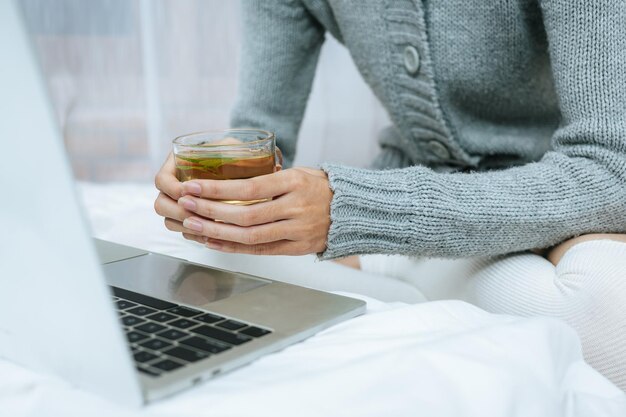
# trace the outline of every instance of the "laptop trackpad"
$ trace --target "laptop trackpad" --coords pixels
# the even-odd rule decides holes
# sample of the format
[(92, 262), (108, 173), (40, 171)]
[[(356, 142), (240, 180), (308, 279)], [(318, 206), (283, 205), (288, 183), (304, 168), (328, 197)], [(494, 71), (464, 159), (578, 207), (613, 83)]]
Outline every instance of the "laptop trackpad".
[(178, 303), (199, 306), (249, 291), (271, 283), (262, 279), (245, 275), (192, 264), (182, 260), (150, 253), (146, 255), (107, 264), (103, 266), (108, 284), (122, 288)]

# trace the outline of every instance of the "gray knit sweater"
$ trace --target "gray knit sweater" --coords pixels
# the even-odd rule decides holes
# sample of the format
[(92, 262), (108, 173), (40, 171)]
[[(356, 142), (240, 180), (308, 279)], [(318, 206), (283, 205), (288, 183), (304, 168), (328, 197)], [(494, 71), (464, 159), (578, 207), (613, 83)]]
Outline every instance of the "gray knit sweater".
[(288, 163), (294, 157), (297, 135), (313, 79), (319, 51), (327, 31), (347, 47), (363, 77), (387, 110), (394, 125), (380, 136), (381, 152), (371, 170), (323, 164), (334, 193), (325, 259), (355, 254), (386, 253), (449, 257), (492, 255), (548, 246), (583, 232), (626, 232), (626, 0), (243, 0), (244, 34), (239, 97), (233, 113), (232, 125), (260, 127), (275, 130)]

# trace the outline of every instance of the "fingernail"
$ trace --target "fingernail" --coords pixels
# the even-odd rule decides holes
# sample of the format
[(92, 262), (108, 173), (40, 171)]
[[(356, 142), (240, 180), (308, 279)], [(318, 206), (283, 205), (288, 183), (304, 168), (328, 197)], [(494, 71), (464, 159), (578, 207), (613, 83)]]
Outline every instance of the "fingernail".
[(183, 199), (179, 199), (179, 203), (186, 209), (191, 211), (195, 211), (197, 207), (196, 203), (192, 199), (186, 198), (181, 198)]
[(205, 246), (211, 249), (219, 249), (221, 248), (221, 244), (215, 241), (207, 239)]
[(190, 194), (199, 195), (201, 192), (201, 187), (198, 183), (192, 182), (187, 182), (183, 183), (183, 189), (186, 193)]
[(201, 223), (196, 220), (189, 218), (188, 218), (183, 221), (183, 226), (189, 229), (196, 231), (202, 231), (203, 227)]

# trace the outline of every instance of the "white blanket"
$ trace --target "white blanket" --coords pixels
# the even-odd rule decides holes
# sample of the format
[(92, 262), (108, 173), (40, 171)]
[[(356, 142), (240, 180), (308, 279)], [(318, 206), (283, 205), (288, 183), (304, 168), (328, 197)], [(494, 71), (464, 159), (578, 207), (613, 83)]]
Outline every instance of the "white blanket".
[[(53, 377), (36, 374), (0, 359), (0, 416), (274, 416), (543, 416), (626, 416), (626, 395), (583, 362), (576, 334), (562, 322), (548, 319), (523, 319), (490, 314), (457, 300), (417, 304), (389, 303), (368, 299), (368, 314), (333, 327), (309, 339), (200, 386), (140, 410), (126, 409), (74, 388)], [(139, 218), (151, 218), (151, 207), (132, 208), (141, 211), (143, 215), (115, 218), (116, 214), (124, 213), (141, 191), (132, 187), (102, 188), (88, 186), (85, 191), (97, 235), (110, 238), (119, 227), (118, 241), (148, 248), (153, 245), (150, 227), (144, 230), (143, 245), (137, 245)], [(118, 196), (125, 191), (128, 204), (116, 207), (96, 198), (98, 194), (114, 191)], [(193, 252), (206, 250), (185, 244), (191, 250), (185, 251), (178, 245), (171, 246), (187, 258), (195, 256)], [(281, 267), (281, 258), (274, 261), (274, 267)], [(300, 259), (301, 263), (309, 265), (310, 259)], [(135, 229), (130, 236), (126, 227)], [(315, 269), (321, 263), (310, 263)], [(332, 269), (337, 274), (345, 269)]]

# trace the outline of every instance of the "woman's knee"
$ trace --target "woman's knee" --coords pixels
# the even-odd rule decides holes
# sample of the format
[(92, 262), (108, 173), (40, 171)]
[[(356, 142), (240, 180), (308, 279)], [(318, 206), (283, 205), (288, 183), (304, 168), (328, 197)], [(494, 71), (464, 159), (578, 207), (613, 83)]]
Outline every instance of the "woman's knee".
[(619, 235), (622, 240), (615, 239), (609, 240), (578, 240), (565, 250), (555, 266), (540, 256), (528, 253), (511, 255), (486, 261), (469, 278), (470, 294), (484, 302), (488, 301), (500, 311), (514, 308), (518, 311), (528, 311), (528, 314), (563, 314), (577, 308), (590, 307), (600, 310), (608, 308), (615, 304), (626, 304), (626, 235)]
[(528, 254), (518, 254), (487, 261), (470, 278), (470, 301), (491, 312), (526, 316), (548, 316), (562, 319), (575, 329), (580, 337), (585, 357), (589, 363), (623, 389), (626, 390), (626, 242), (613, 240), (578, 241), (564, 252), (556, 267), (538, 255)]
[(561, 317), (576, 330), (580, 338), (585, 358), (591, 365), (610, 379), (622, 389), (626, 391), (626, 242), (619, 241), (613, 240), (599, 240), (579, 242), (567, 250), (556, 267), (557, 275), (564, 286), (565, 300)]
[(546, 257), (555, 265), (557, 265), (566, 252), (578, 244), (584, 242), (602, 240), (608, 240), (622, 242), (626, 243), (626, 234), (586, 234), (588, 235), (583, 235), (569, 239), (557, 245), (549, 250)]

